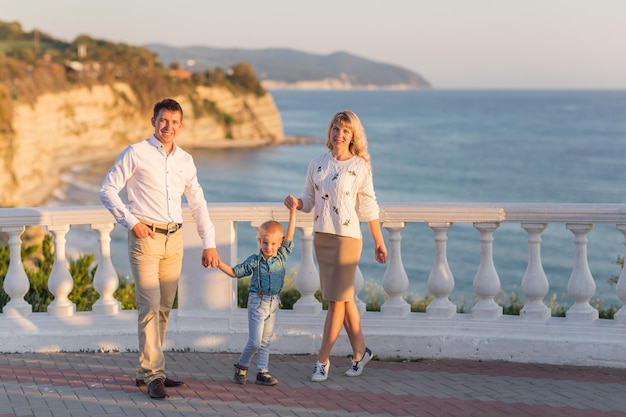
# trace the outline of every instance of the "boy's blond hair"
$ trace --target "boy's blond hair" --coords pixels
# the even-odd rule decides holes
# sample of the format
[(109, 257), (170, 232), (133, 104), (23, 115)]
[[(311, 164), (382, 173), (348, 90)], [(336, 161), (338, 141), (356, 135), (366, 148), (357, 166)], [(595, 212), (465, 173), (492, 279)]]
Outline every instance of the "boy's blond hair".
[(283, 227), (281, 223), (273, 220), (269, 220), (261, 224), (260, 228), (259, 229), (259, 236), (277, 233), (279, 233), (282, 237), (283, 233)]

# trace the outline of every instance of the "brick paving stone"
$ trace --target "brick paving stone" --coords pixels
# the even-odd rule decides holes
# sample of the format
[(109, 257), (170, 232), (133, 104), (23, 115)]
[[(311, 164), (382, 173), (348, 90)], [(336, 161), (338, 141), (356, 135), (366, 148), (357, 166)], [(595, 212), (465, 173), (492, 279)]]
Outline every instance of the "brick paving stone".
[(342, 375), (349, 362), (348, 358), (332, 358), (329, 381), (314, 384), (310, 379), (314, 357), (307, 355), (273, 355), (270, 361), (271, 373), (281, 381), (277, 386), (239, 385), (232, 382), (233, 365), (239, 355), (224, 353), (168, 352), (166, 362), (171, 377), (184, 380), (186, 385), (168, 390), (171, 397), (169, 401), (152, 400), (146, 394), (146, 389), (133, 386), (136, 352), (113, 353), (37, 353), (0, 355), (0, 417), (47, 417), (108, 416), (132, 417), (273, 416), (314, 417), (481, 416), (540, 416), (545, 417), (568, 416), (626, 416), (626, 370), (613, 368), (452, 360), (429, 360), (410, 362), (375, 360), (370, 362), (360, 378), (347, 378)]

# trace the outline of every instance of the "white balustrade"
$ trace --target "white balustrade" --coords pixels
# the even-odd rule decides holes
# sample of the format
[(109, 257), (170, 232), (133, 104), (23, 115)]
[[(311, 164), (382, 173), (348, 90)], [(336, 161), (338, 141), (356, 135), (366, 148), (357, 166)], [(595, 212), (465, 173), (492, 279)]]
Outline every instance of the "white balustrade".
[(303, 314), (317, 315), (322, 311), (322, 304), (313, 296), (320, 286), (319, 275), (314, 263), (313, 254), (313, 226), (306, 226), (297, 228), (301, 231), (301, 259), (296, 276), (295, 283), (296, 289), (300, 292), (301, 296), (296, 302), (293, 307), (294, 311)]
[(364, 286), (364, 278), (361, 269), (357, 266), (355, 274), (355, 285), (354, 283), (355, 291), (355, 295), (354, 299), (358, 310), (361, 315), (365, 314), (366, 308), (366, 304), (360, 299), (359, 294), (363, 290)]
[(475, 275), (473, 284), (475, 293), (479, 300), (471, 310), (472, 317), (479, 319), (495, 319), (502, 315), (502, 307), (497, 304), (494, 299), (498, 294), (500, 290), (500, 281), (493, 260), (493, 234), (499, 226), (499, 223), (474, 223), (474, 227), (480, 231), (480, 237), (481, 255), (478, 270)]
[(405, 222), (392, 223), (384, 222), (383, 227), (387, 230), (389, 235), (388, 264), (383, 277), (383, 288), (390, 298), (381, 306), (381, 311), (384, 316), (402, 317), (406, 316), (410, 311), (410, 306), (403, 297), (407, 292), (409, 285), (408, 277), (402, 262), (401, 253), (401, 233), (405, 226)]
[(452, 225), (451, 223), (429, 223), (428, 225), (434, 231), (435, 252), (433, 265), (428, 280), (428, 288), (433, 298), (426, 310), (429, 317), (438, 318), (448, 318), (453, 317), (456, 313), (456, 306), (450, 301), (449, 297), (454, 288), (454, 278), (448, 264), (447, 257), (447, 232)]
[(110, 234), (114, 228), (115, 223), (105, 223), (103, 224), (92, 224), (91, 228), (99, 233), (99, 247), (100, 251), (97, 263), (97, 267), (93, 282), (94, 287), (100, 296), (93, 306), (93, 311), (98, 314), (113, 315), (117, 314), (121, 309), (121, 303), (114, 298), (114, 294), (119, 286), (119, 279), (111, 259), (111, 254), (110, 245), (111, 239)]
[(9, 302), (4, 306), (3, 310), (4, 314), (15, 316), (27, 316), (31, 314), (33, 308), (23, 299), (30, 288), (30, 284), (22, 263), (21, 254), (21, 236), (25, 229), (25, 226), (4, 226), (1, 230), (9, 235), (10, 262), (4, 282), (4, 290), (10, 298)]
[(63, 225), (49, 225), (48, 230), (54, 235), (54, 262), (48, 283), (48, 287), (50, 291), (55, 297), (48, 307), (47, 310), (50, 315), (58, 317), (67, 317), (73, 315), (76, 310), (76, 306), (68, 297), (73, 288), (73, 280), (69, 270), (66, 255), (66, 235), (69, 230), (69, 225), (65, 224)]
[(590, 224), (574, 224), (568, 223), (565, 227), (574, 234), (575, 254), (574, 266), (568, 282), (568, 294), (575, 302), (566, 313), (566, 317), (573, 321), (591, 321), (597, 319), (599, 315), (597, 310), (591, 306), (589, 302), (595, 293), (596, 286), (588, 264), (587, 253), (587, 235), (594, 225)]
[[(379, 312), (363, 312), (364, 305), (358, 296), (364, 284), (359, 267), (355, 281), (356, 301), (363, 315), (362, 326), (368, 343), (376, 347), (379, 356), (418, 358), (456, 358), (626, 367), (622, 352), (626, 341), (626, 309), (622, 306), (613, 319), (599, 319), (597, 310), (589, 304), (596, 290), (587, 258), (587, 235), (595, 224), (615, 225), (623, 236), (621, 251), (626, 255), (626, 205), (534, 204), (402, 204), (381, 204), (381, 221), (388, 234), (388, 263), (382, 278), (383, 288), (388, 298)], [(136, 348), (136, 310), (121, 310), (113, 295), (117, 287), (116, 258), (111, 255), (112, 217), (102, 206), (13, 209), (0, 209), (0, 231), (8, 236), (10, 262), (2, 287), (10, 299), (0, 315), (0, 352), (35, 351), (127, 350)], [(183, 232), (185, 255), (179, 290), (178, 308), (172, 312), (167, 348), (238, 352), (247, 337), (247, 311), (237, 308), (237, 281), (228, 278), (217, 268), (203, 268), (200, 263), (201, 245), (189, 210), (184, 210), (185, 226)], [(295, 286), (301, 294), (292, 311), (282, 310), (277, 321), (273, 352), (314, 354), (318, 349), (325, 315), (314, 295), (319, 287), (319, 276), (314, 262), (312, 214), (299, 213), (297, 227), (300, 233), (301, 258), (297, 270)], [(520, 286), (526, 301), (519, 316), (502, 315), (502, 308), (496, 301), (502, 285), (494, 264), (494, 248), (498, 243), (496, 231), (501, 223), (518, 224), (527, 232), (528, 258)], [(66, 255), (66, 236), (70, 226), (88, 225), (99, 238), (98, 268), (93, 285), (100, 297), (92, 312), (75, 313), (76, 306), (68, 299), (73, 286)], [(545, 302), (550, 284), (542, 266), (541, 237), (546, 227), (564, 225), (574, 236), (573, 268), (568, 282), (568, 294), (574, 302), (564, 317), (553, 317)], [(47, 285), (55, 297), (45, 313), (34, 313), (25, 298), (30, 286), (21, 258), (21, 237), (25, 226), (46, 226), (54, 238), (54, 264)], [(448, 236), (453, 223), (472, 224), (479, 234), (473, 243), (480, 246), (480, 263), (473, 279), (474, 295), (478, 300), (469, 313), (458, 313), (450, 299), (456, 283), (448, 262)], [(425, 313), (412, 313), (406, 299), (409, 281), (401, 255), (401, 238), (418, 239), (404, 228), (410, 222), (427, 224), (433, 232), (434, 255), (427, 285), (432, 299)], [(224, 261), (233, 264), (237, 259), (237, 224), (249, 224), (253, 227), (270, 218), (287, 222), (288, 214), (282, 205), (271, 203), (227, 203), (208, 206), (215, 225), (218, 251)], [(626, 272), (622, 271), (615, 289), (617, 298), (626, 304)], [(335, 346), (334, 354), (347, 354), (352, 350), (343, 336)], [(454, 271), (465, 276), (469, 271)]]
[[(619, 310), (614, 316), (614, 319), (620, 323), (626, 324), (626, 270), (623, 266), (616, 285), (616, 292), (619, 299), (622, 303), (622, 306)], [(622, 262), (626, 261), (626, 224), (619, 224), (615, 227), (623, 234), (624, 238), (623, 242), (624, 248), (624, 255), (622, 259)]]
[[(201, 262), (203, 243), (198, 236), (195, 224), (189, 214), (185, 219), (182, 230), (185, 249), (182, 272), (178, 292), (178, 317), (189, 318), (187, 325), (191, 328), (197, 328), (197, 322), (198, 318), (214, 323), (218, 320), (228, 320), (228, 316), (234, 311), (237, 311), (237, 279), (233, 279), (224, 273), (218, 268), (205, 268)], [(221, 260), (232, 266), (239, 263), (237, 255), (237, 223), (231, 220), (214, 221), (215, 233), (219, 238), (216, 243), (218, 252)]]
[(528, 261), (527, 268), (523, 277), (521, 288), (524, 295), (528, 300), (520, 312), (520, 316), (525, 319), (543, 321), (547, 320), (551, 315), (551, 311), (543, 302), (544, 297), (548, 294), (549, 288), (549, 283), (541, 262), (541, 233), (546, 229), (547, 224), (524, 223), (520, 226), (528, 233)]

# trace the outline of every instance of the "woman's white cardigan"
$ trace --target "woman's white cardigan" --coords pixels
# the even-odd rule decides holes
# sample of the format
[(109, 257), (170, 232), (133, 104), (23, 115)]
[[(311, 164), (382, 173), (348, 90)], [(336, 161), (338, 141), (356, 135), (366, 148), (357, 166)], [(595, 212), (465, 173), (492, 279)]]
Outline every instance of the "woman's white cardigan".
[(374, 190), (372, 174), (368, 163), (360, 157), (355, 156), (345, 161), (338, 161), (328, 152), (312, 160), (309, 165), (304, 189), (300, 197), (303, 202), (302, 212), (310, 212), (314, 207), (314, 232), (328, 233), (360, 239), (362, 237), (360, 225), (360, 220), (368, 222), (379, 218), (379, 208)]

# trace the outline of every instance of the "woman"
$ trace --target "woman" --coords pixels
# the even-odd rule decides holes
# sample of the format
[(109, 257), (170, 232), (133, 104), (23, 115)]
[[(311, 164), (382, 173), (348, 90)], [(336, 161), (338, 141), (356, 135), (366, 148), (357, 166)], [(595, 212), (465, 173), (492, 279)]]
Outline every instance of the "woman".
[(308, 213), (314, 208), (314, 246), (319, 269), (322, 296), (329, 304), (324, 327), (321, 346), (311, 380), (317, 382), (325, 381), (328, 377), (331, 351), (343, 325), (349, 338), (353, 353), (352, 366), (345, 372), (345, 376), (359, 376), (374, 354), (365, 344), (360, 322), (360, 315), (355, 300), (355, 275), (362, 249), (362, 237), (359, 220), (367, 221), (374, 243), (374, 258), (381, 264), (386, 262), (387, 251), (379, 221), (379, 209), (374, 190), (371, 166), (364, 129), (357, 115), (348, 110), (335, 114), (328, 125), (326, 146), (330, 151), (312, 160), (308, 168), (305, 186), (299, 199), (289, 194), (284, 201), (288, 209), (294, 207)]

